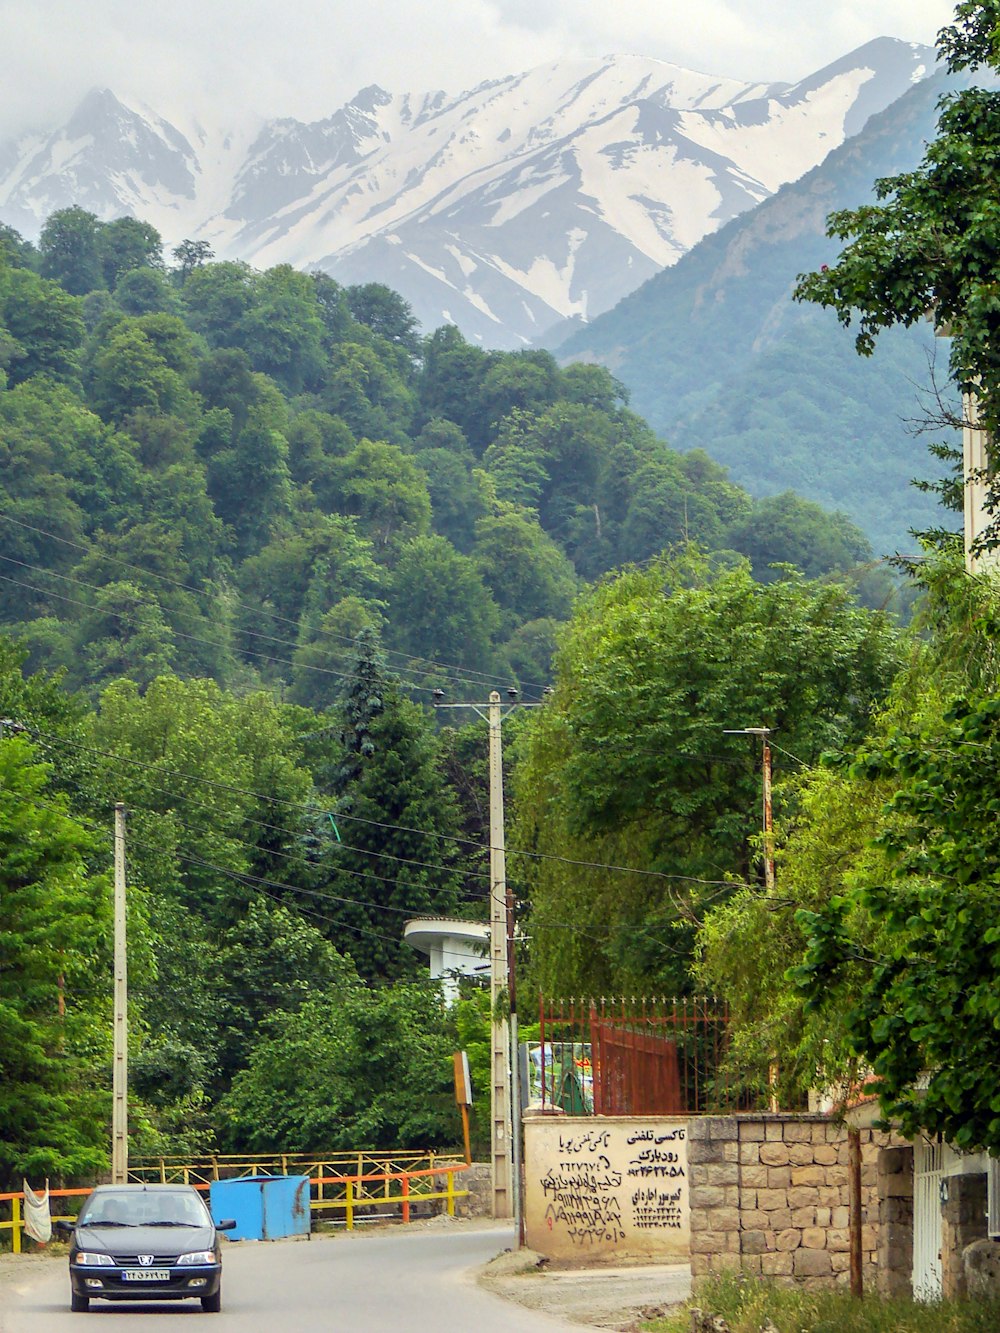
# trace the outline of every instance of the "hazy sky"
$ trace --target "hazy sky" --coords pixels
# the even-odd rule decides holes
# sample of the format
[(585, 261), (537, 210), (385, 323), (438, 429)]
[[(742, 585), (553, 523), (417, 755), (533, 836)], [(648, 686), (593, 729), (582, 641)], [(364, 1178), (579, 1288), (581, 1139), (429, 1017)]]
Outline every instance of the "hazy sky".
[(391, 91), (460, 90), (561, 57), (630, 52), (661, 58), (704, 71), (750, 79), (797, 79), (878, 35), (930, 43), (954, 11), (948, 0), (657, 0), (85, 0), (0, 0), (0, 140), (25, 128), (54, 126), (91, 86), (103, 86), (145, 100), (169, 117), (185, 107), (229, 122), (248, 112), (313, 119), (328, 115), (361, 88), (375, 82)]

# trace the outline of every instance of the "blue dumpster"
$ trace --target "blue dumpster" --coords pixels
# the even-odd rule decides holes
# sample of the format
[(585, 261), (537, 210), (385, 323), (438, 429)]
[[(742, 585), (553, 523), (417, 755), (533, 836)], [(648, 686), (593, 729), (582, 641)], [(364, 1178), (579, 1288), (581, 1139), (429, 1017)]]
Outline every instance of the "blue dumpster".
[(228, 1234), (233, 1240), (271, 1240), (310, 1233), (310, 1181), (306, 1176), (251, 1176), (211, 1182), (210, 1191), (210, 1206), (213, 1218), (217, 1222), (225, 1218), (236, 1219), (237, 1226)]

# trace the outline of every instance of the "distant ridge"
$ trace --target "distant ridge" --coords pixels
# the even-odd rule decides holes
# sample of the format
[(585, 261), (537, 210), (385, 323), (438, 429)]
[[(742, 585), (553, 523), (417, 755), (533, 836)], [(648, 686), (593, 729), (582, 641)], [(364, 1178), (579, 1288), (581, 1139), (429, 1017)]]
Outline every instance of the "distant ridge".
[(835, 261), (839, 246), (825, 237), (825, 218), (833, 210), (855, 207), (871, 198), (873, 180), (916, 168), (935, 129), (937, 100), (949, 84), (941, 73), (915, 87), (805, 176), (698, 244), (672, 268), (657, 275), (588, 327), (569, 330), (558, 346), (561, 360), (595, 360), (608, 366), (630, 389), (633, 405), (675, 448), (703, 447), (731, 470), (733, 478), (759, 496), (792, 488), (830, 508), (840, 508), (862, 527), (880, 553), (913, 546), (907, 532), (941, 519), (931, 499), (908, 485), (913, 476), (937, 476), (941, 465), (928, 457), (911, 424), (926, 410), (920, 392), (930, 387), (929, 361), (937, 360), (939, 383), (946, 383), (947, 352), (924, 327), (882, 335), (871, 360), (856, 356), (852, 335), (831, 313), (793, 303), (791, 296), (798, 274)]
[(393, 94), (371, 86), (326, 119), (308, 125), (289, 119), (221, 128), (170, 121), (107, 90), (92, 91), (62, 128), (5, 142), (0, 126), (0, 219), (35, 237), (49, 212), (76, 203), (106, 219), (129, 212), (155, 224), (171, 245), (185, 237), (208, 239), (220, 257), (241, 258), (263, 268), (280, 262), (321, 267), (344, 282), (383, 281), (404, 294), (427, 329), (449, 321), (490, 347), (529, 345), (565, 318), (593, 319), (717, 228), (801, 175), (932, 70), (933, 52), (928, 48), (881, 37), (797, 83), (748, 84), (633, 55), (554, 63), (461, 93)]

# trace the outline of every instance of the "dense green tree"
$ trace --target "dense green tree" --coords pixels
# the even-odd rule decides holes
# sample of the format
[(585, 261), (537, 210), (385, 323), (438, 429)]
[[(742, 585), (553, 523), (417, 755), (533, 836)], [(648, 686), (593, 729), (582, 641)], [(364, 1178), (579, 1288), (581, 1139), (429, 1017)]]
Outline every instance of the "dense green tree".
[(481, 455), (490, 441), (490, 422), (486, 420), (482, 405), (483, 382), (491, 363), (491, 355), (467, 342), (456, 327), (447, 324), (434, 332), (425, 342), (423, 366), (418, 387), (421, 422), (426, 423), (436, 419), (445, 419), (458, 426), (477, 455)]
[(544, 532), (533, 515), (512, 508), (498, 513), (484, 516), (477, 524), (474, 557), (484, 580), (498, 604), (514, 616), (532, 619), (551, 617), (565, 619), (577, 587), (572, 567), (558, 547)]
[[(376, 604), (383, 589), (385, 573), (376, 562), (371, 544), (359, 534), (353, 521), (344, 517), (311, 515), (300, 523), (292, 533), (276, 538), (257, 555), (243, 562), (240, 583), (245, 609), (240, 618), (241, 629), (288, 637), (298, 624), (308, 635), (308, 628), (315, 625), (333, 606), (352, 594)], [(348, 655), (347, 645), (330, 644), (327, 651), (334, 658)], [(268, 617), (273, 610), (283, 623), (278, 630)], [(335, 659), (331, 665), (342, 666)]]
[(435, 531), (448, 539), (457, 549), (467, 555), (475, 542), (475, 524), (486, 512), (486, 500), (474, 470), (469, 465), (471, 454), (467, 460), (446, 448), (425, 448), (418, 451), (413, 457), (424, 473), (431, 506), (433, 527)]
[(480, 407), (487, 423), (494, 426), (514, 410), (539, 412), (552, 405), (558, 394), (558, 366), (550, 353), (541, 351), (529, 351), (508, 354), (495, 360), (486, 373), (482, 383)]
[(176, 658), (175, 640), (154, 597), (130, 581), (113, 581), (94, 594), (92, 608), (82, 615), (74, 637), (76, 650), (70, 673), (70, 682), (78, 688), (87, 685), (100, 687), (111, 679), (126, 678), (143, 688), (157, 677), (170, 671)]
[(382, 604), (347, 595), (316, 620), (311, 617), (302, 627), (294, 654), (289, 695), (291, 701), (321, 712), (329, 710), (339, 699), (342, 692), (344, 650), (366, 632), (379, 636), (384, 628), (385, 620), (379, 608)]
[(346, 287), (345, 291), (346, 303), (355, 320), (364, 325), (381, 337), (413, 354), (418, 352), (420, 343), (417, 321), (408, 303), (397, 293), (379, 282)]
[[(192, 418), (195, 410), (194, 398), (181, 375), (173, 369), (137, 320), (126, 320), (117, 326), (105, 345), (95, 355), (90, 374), (90, 400), (96, 411), (106, 420), (120, 425), (135, 413), (145, 410), (158, 414), (177, 414), (186, 419)], [(168, 320), (171, 316), (147, 316), (146, 319)]]
[(65, 292), (58, 284), (38, 277), (28, 269), (4, 269), (0, 266), (0, 323), (11, 340), (4, 353), (4, 365), (9, 383), (15, 385), (37, 374), (44, 374), (73, 384), (79, 372), (80, 352), (85, 332), (79, 301)]
[(100, 245), (101, 224), (95, 215), (78, 206), (74, 206), (53, 212), (43, 226), (39, 241), (40, 271), (42, 276), (56, 281), (72, 295), (81, 296), (105, 286)]
[(254, 369), (271, 376), (288, 395), (297, 395), (305, 389), (318, 389), (324, 368), (323, 327), (316, 300), (314, 286), (306, 274), (296, 272), (289, 265), (281, 265), (261, 274), (255, 285), (255, 300), (242, 317), (233, 335), (246, 352)]
[(36, 248), (30, 241), (26, 240), (12, 227), (4, 223), (0, 223), (0, 268), (4, 265), (14, 268), (35, 268), (39, 262)]
[[(872, 1068), (884, 1111), (907, 1134), (939, 1134), (964, 1149), (1000, 1150), (1000, 1121), (995, 1063), (997, 945), (1000, 940), (993, 909), (1000, 872), (1000, 851), (994, 821), (983, 818), (983, 783), (1000, 753), (1000, 709), (995, 698), (971, 695), (954, 699), (941, 716), (919, 717), (887, 736), (874, 738), (857, 759), (858, 774), (890, 787), (889, 816), (877, 839), (886, 856), (882, 865), (855, 872), (851, 893), (835, 897), (819, 911), (803, 912), (799, 919), (810, 937), (809, 957), (797, 975), (815, 1004), (839, 1004), (844, 1009), (853, 1051)], [(848, 915), (860, 907), (882, 929), (867, 953), (867, 975), (859, 982), (855, 960), (862, 951)]]
[(140, 267), (129, 269), (122, 273), (114, 288), (114, 301), (127, 315), (136, 316), (151, 314), (175, 314), (178, 309), (177, 298), (165, 274), (156, 268)]
[(359, 526), (379, 551), (428, 532), (430, 526), (431, 506), (424, 475), (409, 456), (391, 444), (363, 439), (354, 450), (338, 463), (336, 475), (341, 509), (357, 518)]
[(355, 323), (347, 301), (346, 290), (327, 274), (314, 270), (310, 275), (313, 284), (318, 313), (324, 328), (324, 347), (328, 351), (337, 343), (351, 340), (356, 332)]
[(382, 359), (373, 348), (356, 343), (340, 343), (332, 349), (321, 395), (322, 406), (333, 415), (342, 417), (355, 436), (388, 441), (399, 446), (408, 442), (408, 431), (413, 409), (412, 394), (393, 366)]
[(371, 632), (359, 636), (356, 664), (346, 685), (341, 706), (343, 760), (334, 779), (334, 816), (347, 836), (339, 844), (329, 830), (316, 866), (318, 881), (331, 896), (326, 915), (335, 923), (331, 937), (340, 950), (351, 954), (365, 980), (390, 979), (420, 971), (418, 956), (402, 942), (402, 924), (408, 915), (450, 915), (457, 906), (460, 884), (454, 840), (458, 830), (458, 808), (442, 772), (440, 752), (432, 723), (418, 706), (403, 698), (396, 683), (386, 675)]
[[(351, 961), (340, 956), (314, 923), (294, 910), (261, 895), (250, 902), (245, 916), (223, 935), (217, 958), (218, 977), (224, 978), (224, 988), (217, 1001), (221, 1029), (220, 1075), (225, 1084), (246, 1065), (252, 1048), (271, 1014), (296, 1012), (316, 994), (326, 994), (357, 984), (357, 975)], [(320, 900), (312, 899), (313, 908), (323, 908)]]
[(415, 538), (401, 547), (392, 572), (388, 601), (392, 645), (413, 656), (481, 670), (488, 669), (492, 656), (492, 641), (499, 628), (500, 613), (473, 560), (457, 552), (443, 536), (432, 535)]
[(150, 224), (131, 217), (123, 217), (100, 226), (97, 237), (97, 248), (105, 286), (113, 292), (124, 274), (140, 269), (163, 270), (162, 239), (157, 230)]
[(0, 1123), (0, 1176), (8, 1188), (18, 1188), (20, 1177), (93, 1177), (107, 1162), (110, 1066), (108, 1008), (110, 969), (107, 947), (110, 924), (110, 886), (107, 878), (89, 870), (96, 848), (95, 840), (70, 813), (65, 800), (49, 789), (49, 773), (25, 738), (0, 739)]
[(250, 415), (233, 448), (217, 452), (208, 464), (208, 488), (219, 517), (234, 529), (238, 557), (243, 558), (257, 554), (274, 536), (278, 526), (291, 511), (291, 489), (287, 441), (279, 431), (268, 426), (255, 410)]
[[(451, 1067), (455, 1038), (437, 985), (412, 983), (377, 989), (346, 985), (312, 1000), (296, 1013), (276, 1017), (256, 1047), (246, 1070), (237, 1079), (224, 1107), (229, 1123), (230, 1146), (253, 1151), (285, 1150), (304, 1151), (445, 1147), (456, 1142), (461, 1132), (454, 1103)], [(418, 1099), (411, 1095), (413, 1087), (421, 1089)]]
[(191, 326), (205, 337), (211, 347), (223, 347), (232, 344), (234, 332), (255, 303), (256, 276), (249, 265), (234, 262), (199, 263), (188, 271), (183, 283), (182, 297)]
[[(808, 765), (823, 751), (859, 740), (870, 716), (888, 689), (898, 659), (893, 632), (883, 616), (856, 608), (844, 590), (791, 578), (765, 586), (755, 584), (745, 566), (714, 574), (702, 561), (686, 557), (618, 577), (585, 598), (557, 655), (556, 693), (536, 718), (518, 785), (519, 845), (581, 860), (633, 865), (665, 876), (620, 875), (544, 861), (531, 868), (532, 914), (544, 928), (534, 955), (542, 977), (578, 989), (645, 986), (687, 987), (691, 927), (699, 918), (701, 901), (716, 897), (725, 878), (748, 880), (754, 871), (759, 820), (759, 757), (748, 740), (725, 735), (727, 728), (764, 725), (778, 730), (783, 748)], [(589, 939), (571, 940), (550, 929), (553, 921), (576, 920)]]
[(727, 543), (750, 560), (755, 578), (766, 582), (775, 577), (774, 564), (793, 564), (808, 577), (817, 577), (826, 572), (850, 572), (873, 560), (871, 545), (861, 531), (842, 512), (831, 513), (791, 492), (757, 501), (749, 515), (729, 528), (726, 537)]

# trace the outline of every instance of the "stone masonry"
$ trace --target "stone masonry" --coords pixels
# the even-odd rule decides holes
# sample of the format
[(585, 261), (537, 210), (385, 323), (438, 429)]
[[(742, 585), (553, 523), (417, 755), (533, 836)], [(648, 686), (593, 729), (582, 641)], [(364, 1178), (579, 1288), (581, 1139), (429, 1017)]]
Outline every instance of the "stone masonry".
[(878, 1262), (878, 1289), (881, 1295), (891, 1297), (912, 1297), (914, 1211), (914, 1151), (911, 1145), (902, 1144), (879, 1149), (877, 1164), (877, 1182), (879, 1205)]
[[(777, 1114), (707, 1116), (691, 1120), (688, 1143), (692, 1274), (695, 1279), (731, 1268), (805, 1286), (829, 1286), (849, 1283), (849, 1230), (848, 1135), (846, 1127), (819, 1115)], [(876, 1163), (879, 1149), (891, 1142), (888, 1135), (867, 1129), (860, 1130), (862, 1154), (862, 1256), (865, 1285), (874, 1285), (879, 1232)]]

